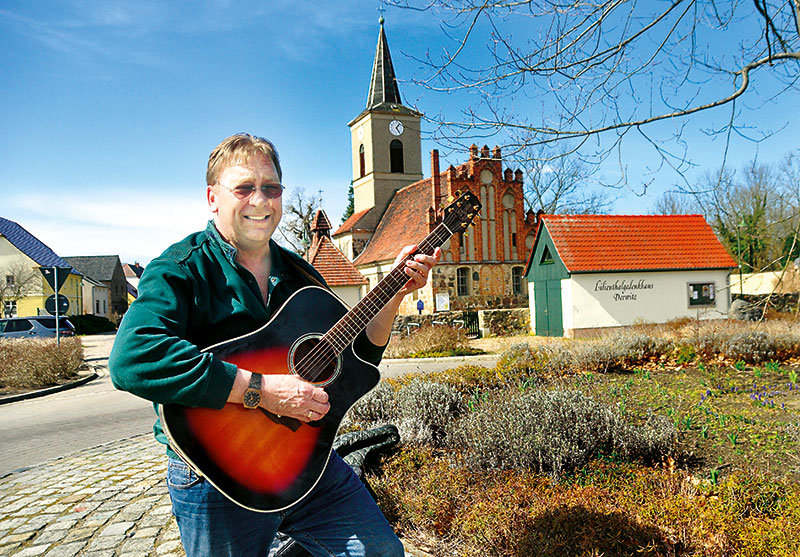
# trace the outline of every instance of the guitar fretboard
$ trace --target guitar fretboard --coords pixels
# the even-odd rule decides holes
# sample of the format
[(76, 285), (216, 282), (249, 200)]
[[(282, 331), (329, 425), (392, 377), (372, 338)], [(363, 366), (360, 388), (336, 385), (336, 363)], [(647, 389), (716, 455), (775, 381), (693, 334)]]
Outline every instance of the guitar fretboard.
[(409, 277), (404, 271), (406, 262), (419, 253), (432, 255), (435, 249), (443, 245), (453, 233), (444, 223), (440, 223), (423, 241), (419, 243), (415, 251), (405, 256), (401, 262), (396, 266), (360, 301), (323, 336), (322, 340), (332, 348), (336, 355), (341, 354), (353, 341), (359, 333), (365, 329), (367, 325), (403, 287), (408, 282)]

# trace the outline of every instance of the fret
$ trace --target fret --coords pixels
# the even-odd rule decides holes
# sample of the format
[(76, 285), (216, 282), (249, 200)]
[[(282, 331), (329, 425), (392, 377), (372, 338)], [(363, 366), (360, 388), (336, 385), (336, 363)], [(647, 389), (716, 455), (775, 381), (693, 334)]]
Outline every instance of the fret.
[(410, 278), (404, 272), (406, 262), (419, 253), (432, 255), (435, 249), (441, 246), (457, 231), (466, 228), (480, 208), (480, 204), (470, 192), (460, 195), (458, 200), (446, 208), (444, 212), (445, 217), (426, 238), (419, 242), (415, 251), (407, 255), (361, 300), (324, 335), (320, 344), (333, 350), (337, 356), (346, 349), (368, 324), (404, 286)]

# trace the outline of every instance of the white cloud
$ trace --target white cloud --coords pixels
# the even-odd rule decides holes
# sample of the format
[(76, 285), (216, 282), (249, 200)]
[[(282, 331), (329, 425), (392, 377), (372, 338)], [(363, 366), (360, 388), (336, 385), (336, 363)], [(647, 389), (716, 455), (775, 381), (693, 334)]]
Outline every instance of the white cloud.
[(78, 196), (66, 192), (52, 195), (25, 195), (9, 196), (4, 199), (2, 216), (18, 223), (61, 256), (118, 254), (123, 262), (139, 261), (145, 263), (160, 254), (166, 247), (193, 232), (204, 228), (210, 214), (203, 196), (148, 192), (140, 197), (132, 199), (106, 194), (82, 194)]

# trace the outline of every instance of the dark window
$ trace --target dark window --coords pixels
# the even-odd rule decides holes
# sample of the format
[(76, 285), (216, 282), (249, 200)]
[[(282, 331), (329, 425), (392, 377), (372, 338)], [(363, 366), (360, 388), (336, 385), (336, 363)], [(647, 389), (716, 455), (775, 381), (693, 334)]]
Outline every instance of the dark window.
[(516, 232), (512, 232), (511, 239), (511, 241), (512, 247), (516, 248), (517, 246), (517, 236)]
[(7, 275), (6, 278), (6, 285), (12, 289), (15, 285), (15, 279), (14, 275)]
[(395, 139), (390, 142), (390, 155), (391, 173), (404, 173), (403, 150), (403, 146), (400, 140)]
[(469, 269), (464, 267), (465, 268), (457, 268), (457, 296), (469, 296), (468, 278), (469, 280)]
[(5, 332), (9, 333), (12, 332), (18, 332), (25, 331), (29, 330), (33, 328), (32, 324), (28, 320), (24, 319), (9, 321), (6, 327)]
[(545, 245), (540, 261), (540, 265), (553, 264), (554, 260), (552, 256), (548, 246)]
[(41, 318), (37, 319), (38, 322), (45, 327), (51, 329), (55, 329), (56, 327), (56, 322), (54, 317), (52, 318)]
[(359, 150), (359, 157), (360, 173), (360, 177), (364, 177), (365, 175), (365, 149), (363, 144), (361, 144)]
[(515, 295), (520, 295), (523, 293), (522, 286), (522, 279), (523, 267), (512, 267), (512, 293)]
[(712, 281), (708, 283), (695, 283), (689, 284), (689, 306), (711, 306), (715, 305), (715, 285)]

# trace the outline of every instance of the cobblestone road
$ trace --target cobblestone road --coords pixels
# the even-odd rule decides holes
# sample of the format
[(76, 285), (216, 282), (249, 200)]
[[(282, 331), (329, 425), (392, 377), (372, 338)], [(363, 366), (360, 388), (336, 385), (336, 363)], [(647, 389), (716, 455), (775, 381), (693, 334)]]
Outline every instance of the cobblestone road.
[(148, 434), (82, 451), (0, 479), (0, 555), (17, 557), (42, 556), (52, 557), (101, 556), (184, 555), (164, 480), (166, 461), (163, 449)]

